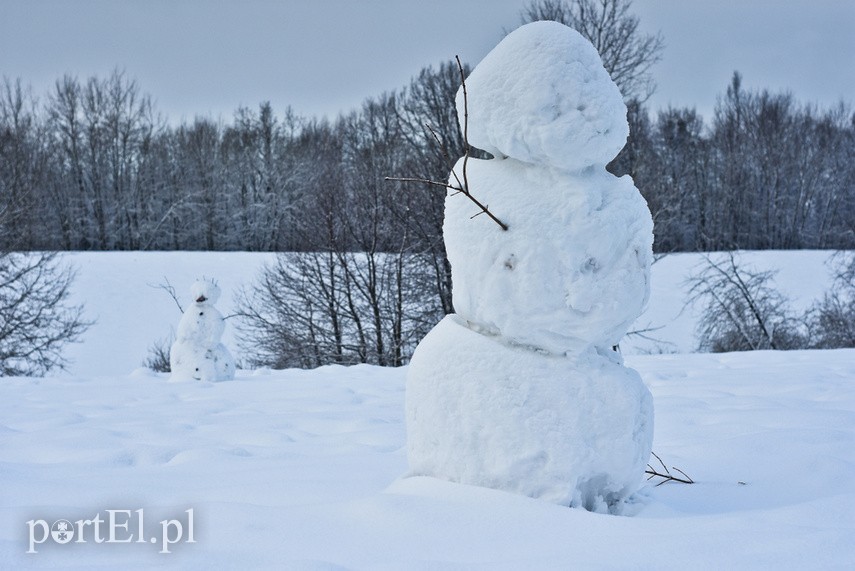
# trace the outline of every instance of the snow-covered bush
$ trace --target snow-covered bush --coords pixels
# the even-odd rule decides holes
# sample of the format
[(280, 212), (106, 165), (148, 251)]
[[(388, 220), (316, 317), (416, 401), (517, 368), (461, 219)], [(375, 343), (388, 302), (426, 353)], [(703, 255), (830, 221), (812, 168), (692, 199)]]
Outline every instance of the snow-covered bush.
[(687, 281), (689, 289), (689, 302), (704, 307), (697, 328), (700, 351), (719, 352), (759, 350), (782, 350), (807, 348), (808, 340), (804, 318), (797, 315), (789, 308), (789, 300), (773, 287), (774, 271), (760, 271), (743, 267), (734, 252), (721, 256), (706, 256), (705, 261)]
[(74, 276), (73, 271), (62, 265), (54, 254), (0, 253), (0, 376), (35, 376), (42, 375), (56, 367), (62, 368), (66, 363), (61, 351), (68, 342), (76, 342), (91, 324), (83, 319), (83, 307), (69, 304), (68, 300)]
[(834, 348), (855, 347), (855, 253), (841, 253), (835, 255), (832, 261), (834, 274), (834, 282), (831, 290), (826, 293), (822, 300), (814, 305), (810, 312), (810, 321), (813, 345), (817, 348)]
[(350, 364), (363, 363), (397, 366), (408, 361), (417, 343), (441, 316), (431, 281), (432, 273), (420, 256), (398, 253), (359, 253), (326, 251), (281, 254), (273, 265), (265, 266), (254, 285), (240, 292), (236, 300), (242, 350), (252, 365), (279, 368), (297, 367), (310, 368), (328, 364)]
[(159, 339), (152, 344), (148, 349), (147, 355), (143, 363), (143, 366), (153, 371), (163, 373), (167, 373), (171, 372), (170, 359), (170, 348), (174, 341), (174, 335), (164, 339)]

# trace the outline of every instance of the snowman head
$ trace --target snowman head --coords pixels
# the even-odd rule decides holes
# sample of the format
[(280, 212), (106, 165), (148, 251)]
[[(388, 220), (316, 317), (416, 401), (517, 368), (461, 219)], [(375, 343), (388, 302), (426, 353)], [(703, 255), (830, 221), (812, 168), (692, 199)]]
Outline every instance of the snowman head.
[[(605, 165), (615, 157), (624, 145), (628, 137), (627, 111), (620, 92), (610, 77), (593, 45), (573, 29), (553, 21), (539, 21), (522, 26), (505, 37), (475, 68), (466, 80), (468, 91), (468, 139), (471, 144), (498, 157), (506, 156), (525, 162), (575, 171), (594, 165)], [(462, 87), (456, 97), (458, 116), (462, 119), (465, 115), (464, 95)]]
[(195, 304), (215, 304), (221, 294), (220, 289), (214, 280), (202, 279), (204, 280), (197, 280), (191, 287), (191, 296)]

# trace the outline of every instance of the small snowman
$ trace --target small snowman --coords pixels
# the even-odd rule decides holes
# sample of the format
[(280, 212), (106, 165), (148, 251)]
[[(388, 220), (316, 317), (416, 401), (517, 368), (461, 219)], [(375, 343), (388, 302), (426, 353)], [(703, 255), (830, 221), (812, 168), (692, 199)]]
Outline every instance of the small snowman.
[(234, 379), (235, 369), (234, 361), (229, 351), (220, 341), (225, 325), (224, 317), (214, 306), (220, 295), (220, 289), (213, 280), (198, 280), (191, 287), (192, 304), (184, 313), (179, 323), (176, 340), (171, 347), (170, 353), (171, 381), (199, 380), (216, 382)]

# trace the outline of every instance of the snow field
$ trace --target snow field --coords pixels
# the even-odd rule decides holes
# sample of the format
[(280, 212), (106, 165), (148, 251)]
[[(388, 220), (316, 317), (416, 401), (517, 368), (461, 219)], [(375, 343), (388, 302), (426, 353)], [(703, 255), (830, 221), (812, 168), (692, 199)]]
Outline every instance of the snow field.
[[(170, 383), (167, 376), (137, 372), (129, 376), (97, 377), (6, 378), (0, 388), (0, 568), (124, 568), (429, 569), (846, 569), (855, 566), (855, 368), (855, 350), (756, 353), (636, 356), (626, 359), (651, 388), (657, 408), (654, 449), (669, 465), (684, 469), (698, 484), (645, 487), (635, 500), (633, 517), (601, 515), (503, 492), (423, 478), (407, 478), (404, 419), (404, 369), (324, 367), (316, 370), (239, 372), (234, 383)], [(149, 545), (46, 544), (37, 554), (26, 555), (26, 520), (90, 517), (102, 509), (142, 509), (159, 516), (195, 509), (196, 543), (179, 545), (168, 555)]]
[[(250, 283), (271, 254), (120, 252), (66, 254), (79, 271), (73, 294), (98, 321), (70, 352), (76, 361), (69, 373), (43, 379), (1, 379), (0, 393), (0, 569), (171, 568), (382, 569), (724, 569), (849, 569), (855, 567), (855, 400), (855, 351), (634, 356), (638, 350), (692, 350), (695, 310), (683, 310), (683, 281), (700, 259), (696, 254), (669, 255), (653, 265), (651, 301), (635, 328), (650, 320), (665, 327), (652, 335), (664, 341), (645, 345), (632, 338), (621, 343), (628, 365), (637, 370), (653, 394), (657, 412), (653, 448), (670, 465), (683, 469), (699, 483), (643, 488), (633, 517), (604, 516), (493, 490), (421, 478), (407, 478), (403, 369), (325, 367), (314, 371), (238, 371), (237, 381), (222, 383), (168, 383), (168, 376), (136, 370), (149, 344), (173, 329), (182, 315), (166, 293), (150, 287), (168, 277), (181, 297), (197, 277), (217, 277), (224, 294), (217, 306), (229, 316), (234, 289)], [(104, 509), (144, 509), (151, 523), (195, 508), (197, 544), (177, 546), (168, 556), (147, 545), (46, 545), (38, 554), (27, 555), (27, 520), (91, 517)], [(827, 288), (826, 252), (744, 252), (743, 259), (761, 269), (781, 269), (775, 283), (803, 309)], [(232, 320), (227, 320), (224, 343), (235, 349)]]
[[(151, 344), (176, 330), (182, 314), (168, 294), (154, 286), (169, 280), (186, 309), (190, 302), (188, 292), (193, 282), (202, 277), (216, 278), (223, 293), (216, 307), (227, 317), (223, 343), (233, 354), (238, 363), (244, 360), (237, 351), (234, 319), (228, 318), (234, 311), (233, 297), (239, 287), (248, 286), (256, 279), (263, 265), (275, 261), (275, 254), (238, 252), (80, 252), (63, 255), (63, 260), (77, 269), (77, 278), (72, 287), (72, 303), (85, 303), (85, 317), (96, 322), (84, 335), (81, 343), (67, 346), (65, 353), (72, 360), (70, 374), (89, 376), (128, 374), (141, 365)], [(629, 329), (662, 327), (650, 333), (654, 341), (629, 336), (620, 342), (623, 355), (666, 352), (688, 353), (696, 349), (694, 327), (699, 314), (696, 308), (684, 308), (685, 290), (683, 283), (702, 260), (701, 254), (671, 254), (654, 263), (651, 270), (651, 294), (647, 309)], [(832, 284), (825, 264), (831, 253), (827, 251), (766, 251), (742, 253), (743, 260), (761, 270), (778, 269), (775, 285), (793, 299), (795, 309), (805, 309)]]

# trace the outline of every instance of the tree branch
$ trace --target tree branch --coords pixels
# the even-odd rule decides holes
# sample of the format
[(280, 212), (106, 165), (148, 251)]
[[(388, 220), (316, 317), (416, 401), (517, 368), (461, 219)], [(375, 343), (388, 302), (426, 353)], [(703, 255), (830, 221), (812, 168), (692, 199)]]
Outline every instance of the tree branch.
[(165, 282), (157, 285), (147, 284), (151, 287), (164, 290), (171, 297), (178, 307), (181, 313), (183, 314), (184, 310), (176, 294), (175, 289), (166, 277), (163, 278)]
[[(411, 183), (419, 183), (442, 187), (461, 193), (477, 206), (481, 210), (471, 218), (485, 214), (504, 231), (508, 230), (509, 226), (493, 214), (488, 207), (470, 194), (467, 171), (468, 160), (471, 153), (471, 146), (468, 140), (468, 93), (465, 81), (465, 73), (459, 56), (455, 56), (461, 79), (461, 85), (464, 96), (464, 114), (463, 131), (465, 152), (463, 158), (462, 181), (452, 166), (450, 166), (451, 175), (457, 183), (456, 185), (415, 177), (385, 177), (385, 181), (393, 181)], [(443, 155), (450, 164), (450, 158), (444, 147), (440, 142), (439, 138), (429, 125), (425, 125), (438, 145)]]
[(651, 451), (652, 456), (654, 456), (662, 467), (665, 472), (660, 472), (650, 464), (647, 464), (648, 469), (644, 473), (649, 475), (647, 479), (649, 480), (655, 477), (663, 478), (662, 480), (656, 484), (657, 487), (668, 482), (674, 482), (687, 484), (691, 484), (695, 483), (693, 479), (689, 477), (686, 473), (675, 467), (671, 468), (683, 475), (683, 478), (673, 475), (663, 461), (656, 453)]

